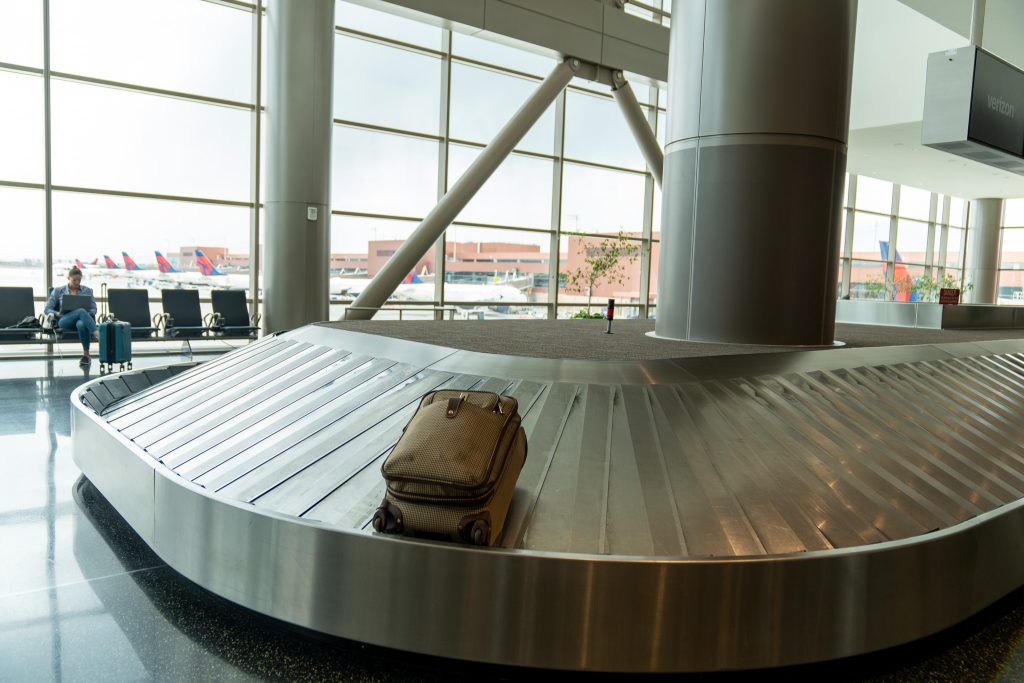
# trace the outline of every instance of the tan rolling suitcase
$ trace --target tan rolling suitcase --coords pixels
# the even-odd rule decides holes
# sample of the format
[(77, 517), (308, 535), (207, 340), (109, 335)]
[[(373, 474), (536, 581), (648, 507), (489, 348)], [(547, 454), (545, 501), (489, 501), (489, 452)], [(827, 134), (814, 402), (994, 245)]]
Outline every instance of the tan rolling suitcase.
[(494, 545), (501, 535), (516, 483), (527, 454), (527, 443), (515, 399), (490, 392), (451, 390), (438, 390), (425, 395), (398, 442), (383, 464), (382, 471), (387, 487), (384, 499), (373, 516), (372, 525), (377, 532), (446, 537), (478, 545)]

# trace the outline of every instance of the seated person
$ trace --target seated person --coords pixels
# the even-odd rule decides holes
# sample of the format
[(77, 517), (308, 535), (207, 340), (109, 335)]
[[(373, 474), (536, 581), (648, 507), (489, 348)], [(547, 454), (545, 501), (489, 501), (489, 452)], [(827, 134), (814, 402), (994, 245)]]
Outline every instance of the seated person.
[[(90, 342), (95, 336), (97, 328), (95, 318), (97, 311), (92, 289), (81, 284), (82, 272), (78, 267), (72, 267), (68, 272), (68, 284), (61, 287), (53, 287), (43, 313), (54, 316), (60, 329), (69, 331), (76, 329), (83, 348), (83, 354), (79, 365), (86, 366), (91, 363), (90, 352)], [(61, 314), (61, 302), (65, 294), (89, 296), (91, 304), (89, 309), (81, 308)]]

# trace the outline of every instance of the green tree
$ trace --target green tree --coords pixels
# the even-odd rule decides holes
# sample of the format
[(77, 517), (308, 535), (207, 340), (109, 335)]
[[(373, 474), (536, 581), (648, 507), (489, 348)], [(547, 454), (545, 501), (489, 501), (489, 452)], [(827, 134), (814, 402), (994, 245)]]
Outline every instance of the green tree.
[(639, 246), (629, 241), (625, 233), (620, 230), (616, 236), (609, 236), (595, 243), (594, 239), (578, 233), (568, 233), (582, 238), (582, 253), (585, 264), (568, 273), (566, 290), (587, 294), (587, 313), (590, 313), (593, 290), (600, 284), (604, 282), (623, 284), (626, 276), (626, 266), (634, 264), (639, 254)]
[(864, 289), (868, 295), (867, 299), (882, 300), (888, 300), (892, 298), (892, 285), (888, 283), (876, 276), (872, 276), (864, 284)]

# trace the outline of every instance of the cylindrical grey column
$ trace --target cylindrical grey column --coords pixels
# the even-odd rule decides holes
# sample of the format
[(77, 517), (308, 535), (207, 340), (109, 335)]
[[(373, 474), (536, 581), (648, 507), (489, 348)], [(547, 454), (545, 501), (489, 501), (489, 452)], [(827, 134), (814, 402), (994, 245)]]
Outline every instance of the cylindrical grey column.
[(970, 218), (966, 251), (965, 280), (973, 284), (973, 288), (964, 294), (964, 303), (996, 304), (997, 300), (1000, 234), (1003, 210), (1003, 200), (997, 198), (973, 199), (970, 204)]
[(833, 342), (839, 244), (857, 0), (676, 0), (671, 31), (660, 267), (656, 335), (667, 338), (758, 344), (819, 345)]
[(334, 25), (334, 0), (272, 0), (267, 7), (268, 24), (267, 163), (264, 268), (264, 332), (287, 330), (328, 318), (330, 199)]

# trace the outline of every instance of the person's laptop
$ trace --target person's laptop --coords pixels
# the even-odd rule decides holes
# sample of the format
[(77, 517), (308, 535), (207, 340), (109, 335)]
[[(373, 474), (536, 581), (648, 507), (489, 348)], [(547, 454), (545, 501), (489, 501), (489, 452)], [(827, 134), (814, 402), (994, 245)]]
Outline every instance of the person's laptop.
[(92, 304), (92, 298), (88, 296), (68, 294), (65, 294), (61, 299), (60, 314), (64, 314), (72, 312), (78, 309), (84, 309), (89, 310)]

